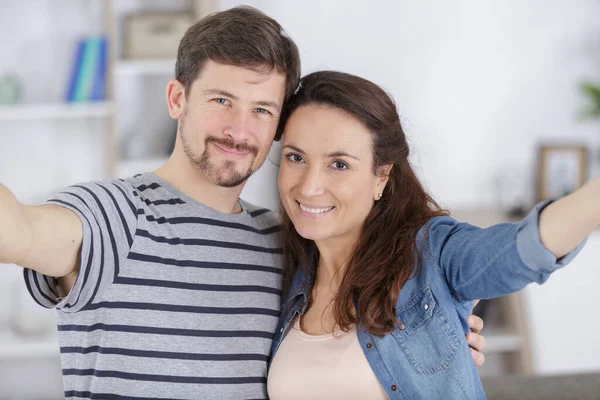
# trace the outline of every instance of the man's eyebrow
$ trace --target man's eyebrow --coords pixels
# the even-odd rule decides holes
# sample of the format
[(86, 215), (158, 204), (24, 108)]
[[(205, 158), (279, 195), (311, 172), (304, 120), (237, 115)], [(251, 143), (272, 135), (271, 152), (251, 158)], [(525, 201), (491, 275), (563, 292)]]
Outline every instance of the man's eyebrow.
[(272, 101), (256, 101), (258, 102), (253, 103), (259, 106), (269, 107), (273, 108), (277, 110), (281, 110), (281, 106), (276, 102)]
[(218, 95), (228, 97), (233, 99), (237, 101), (238, 97), (229, 92), (223, 90), (217, 89), (209, 89), (202, 92), (203, 95)]
[[(239, 100), (238, 96), (226, 91), (218, 89), (207, 89), (201, 93), (205, 96), (210, 95), (216, 95), (221, 96), (228, 97), (234, 100)], [(257, 101), (252, 104), (259, 106), (270, 107), (280, 111), (281, 107), (277, 102), (271, 101), (264, 101)]]

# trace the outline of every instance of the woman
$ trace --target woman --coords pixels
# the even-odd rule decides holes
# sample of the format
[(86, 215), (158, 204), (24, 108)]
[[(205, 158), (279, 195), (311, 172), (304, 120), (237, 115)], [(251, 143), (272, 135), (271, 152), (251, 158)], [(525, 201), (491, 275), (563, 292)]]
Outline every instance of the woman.
[(467, 329), (466, 318), (474, 299), (498, 297), (514, 292), (533, 282), (543, 283), (551, 272), (568, 263), (580, 249), (587, 235), (600, 223), (600, 177), (593, 180), (578, 191), (558, 201), (539, 203), (524, 220), (517, 224), (499, 224), (484, 230), (452, 219), (425, 193), (408, 160), (409, 150), (394, 103), (381, 88), (361, 78), (337, 72), (322, 71), (303, 77), (301, 86), (282, 116), (284, 136), (278, 186), (283, 206), (283, 236), (286, 261), (286, 286), (279, 329), (273, 344), (268, 386), (270, 399), (481, 399), (486, 397), (463, 336)]

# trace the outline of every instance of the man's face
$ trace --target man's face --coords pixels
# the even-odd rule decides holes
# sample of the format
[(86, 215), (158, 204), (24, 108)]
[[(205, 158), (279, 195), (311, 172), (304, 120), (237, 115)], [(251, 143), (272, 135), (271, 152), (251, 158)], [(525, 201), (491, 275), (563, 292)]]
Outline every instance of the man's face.
[(184, 151), (192, 165), (203, 173), (210, 182), (223, 187), (235, 187), (246, 181), (250, 175), (260, 167), (267, 156), (277, 128), (285, 93), (285, 75), (273, 70), (267, 73), (268, 68), (253, 70), (235, 66), (220, 64), (209, 60), (205, 63), (198, 78), (194, 81), (186, 99), (182, 101), (181, 115), (179, 119), (178, 132)]

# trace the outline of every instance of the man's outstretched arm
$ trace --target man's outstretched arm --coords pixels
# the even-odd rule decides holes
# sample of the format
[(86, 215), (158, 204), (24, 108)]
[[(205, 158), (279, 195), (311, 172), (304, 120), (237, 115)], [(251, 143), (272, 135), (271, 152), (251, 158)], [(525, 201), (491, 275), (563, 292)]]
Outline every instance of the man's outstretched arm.
[(0, 183), (0, 263), (10, 263), (34, 270), (48, 276), (59, 277), (73, 276), (77, 272), (79, 254), (82, 242), (83, 230), (80, 220), (75, 213), (63, 207), (52, 205), (28, 206), (19, 202), (11, 191), (4, 185)]

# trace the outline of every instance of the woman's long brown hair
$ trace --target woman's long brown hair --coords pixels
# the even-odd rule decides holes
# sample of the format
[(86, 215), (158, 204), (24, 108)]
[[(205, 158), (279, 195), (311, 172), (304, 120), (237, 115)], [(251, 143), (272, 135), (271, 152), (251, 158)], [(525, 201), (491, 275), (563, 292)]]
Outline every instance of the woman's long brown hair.
[[(386, 92), (374, 83), (359, 77), (335, 71), (320, 71), (308, 75), (301, 79), (299, 88), (282, 113), (277, 138), (284, 134), (286, 122), (296, 109), (306, 104), (323, 104), (343, 110), (363, 123), (371, 133), (374, 159), (373, 172), (377, 173), (381, 165), (393, 164), (386, 187), (380, 200), (376, 201), (363, 226), (362, 233), (350, 257), (333, 305), (335, 318), (341, 329), (347, 331), (355, 325), (358, 317), (362, 326), (371, 333), (378, 335), (390, 333), (397, 322), (395, 310), (399, 294), (405, 283), (419, 271), (421, 262), (416, 247), (417, 231), (431, 218), (446, 214), (426, 192), (416, 176), (409, 162), (409, 148), (394, 102)], [(306, 269), (306, 273), (312, 276), (314, 282), (314, 268), (309, 267), (318, 263), (318, 250), (312, 241), (302, 238), (295, 229), (288, 215), (282, 207), (282, 238), (285, 261), (284, 278), (284, 290), (288, 289), (298, 267)], [(356, 304), (356, 314), (351, 307)]]

